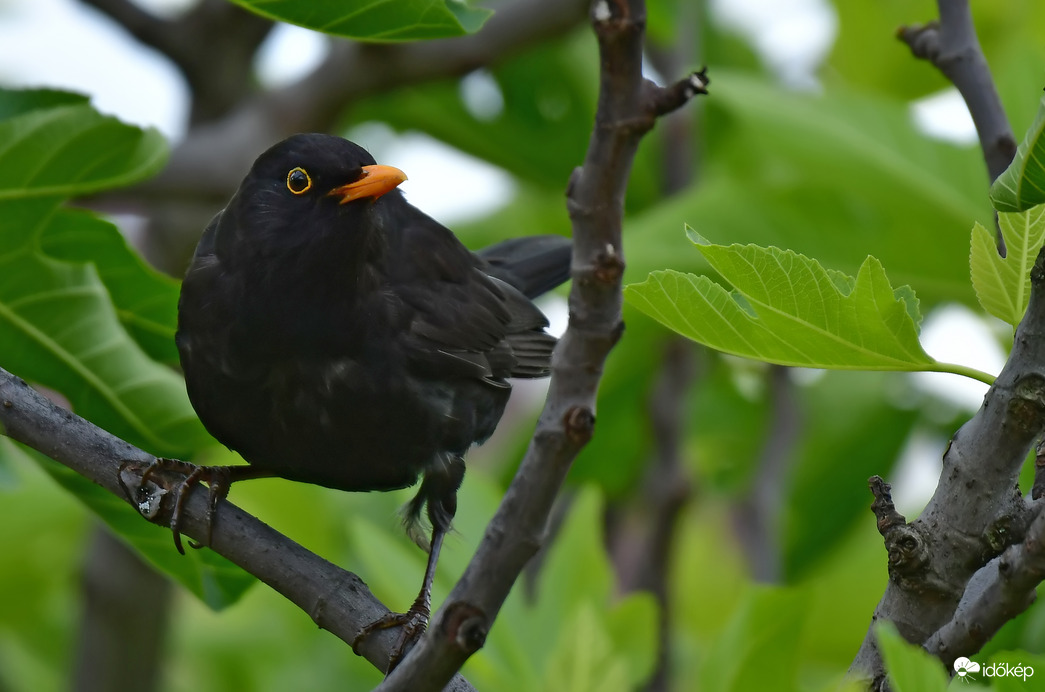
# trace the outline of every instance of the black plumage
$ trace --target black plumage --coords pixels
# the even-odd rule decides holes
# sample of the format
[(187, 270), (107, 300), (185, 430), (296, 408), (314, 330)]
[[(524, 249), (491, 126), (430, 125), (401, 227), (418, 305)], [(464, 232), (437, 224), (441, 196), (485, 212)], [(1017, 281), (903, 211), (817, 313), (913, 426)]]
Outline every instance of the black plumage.
[[(213, 437), (241, 454), (252, 467), (228, 467), (229, 481), (267, 474), (349, 491), (391, 490), (422, 482), (406, 513), (412, 535), (419, 538), (418, 520), (425, 508), (432, 527), (430, 572), (456, 509), (456, 495), (464, 473), (463, 454), (492, 435), (510, 395), (509, 378), (547, 376), (555, 338), (545, 333), (546, 318), (529, 300), (569, 278), (570, 242), (556, 236), (511, 239), (473, 255), (450, 231), (408, 203), (396, 187), (406, 178), (396, 169), (377, 165), (364, 149), (342, 138), (310, 134), (292, 136), (260, 155), (230, 202), (205, 230), (182, 286), (177, 341), (191, 402)], [(428, 618), (428, 575), (412, 614), (414, 621)]]

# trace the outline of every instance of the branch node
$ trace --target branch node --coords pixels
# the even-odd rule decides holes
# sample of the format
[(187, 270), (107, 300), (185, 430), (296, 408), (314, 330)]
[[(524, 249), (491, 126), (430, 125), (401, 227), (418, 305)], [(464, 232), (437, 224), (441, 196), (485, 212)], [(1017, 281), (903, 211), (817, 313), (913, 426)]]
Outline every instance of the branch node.
[(888, 540), (890, 533), (898, 527), (906, 526), (906, 518), (895, 510), (895, 506), (891, 498), (891, 485), (887, 483), (879, 476), (875, 475), (867, 481), (874, 498), (871, 508), (877, 519), (877, 526), (879, 533)]
[(707, 67), (705, 64), (701, 69), (691, 73), (688, 79), (692, 88), (691, 97), (697, 94), (707, 94), (707, 87), (711, 81), (707, 73)]
[(120, 485), (130, 503), (142, 516), (150, 521), (155, 521), (161, 511), (164, 497), (169, 494), (169, 490), (150, 480), (142, 481), (144, 471), (151, 465), (147, 462), (132, 460), (124, 462), (120, 467), (119, 472)]
[(698, 95), (708, 95), (707, 88), (711, 81), (707, 73), (707, 67), (703, 66), (700, 70), (691, 73), (685, 77), (666, 87), (661, 87), (648, 80), (643, 81), (643, 88), (645, 103), (644, 110), (653, 118), (667, 114), (676, 110)]
[(1012, 397), (1008, 403), (1008, 411), (1014, 424), (1020, 429), (1026, 432), (1039, 432), (1045, 423), (1045, 378), (1035, 373), (1029, 373), (1018, 379), (1015, 385)]
[[(889, 572), (894, 581), (902, 582), (909, 578), (922, 572), (929, 562), (930, 554), (926, 543), (916, 528), (910, 525), (896, 527), (886, 539)], [(908, 586), (914, 586), (909, 581)]]
[(1006, 548), (1023, 540), (1029, 527), (1028, 519), (1025, 512), (1023, 516), (1015, 516), (1011, 514), (1005, 514), (999, 517), (989, 525), (984, 533), (984, 539), (989, 549), (989, 553), (981, 557), (984, 563), (1003, 552)]
[(939, 39), (940, 27), (939, 22), (935, 20), (922, 25), (904, 26), (898, 28), (896, 34), (897, 38), (905, 43), (910, 49), (914, 57), (932, 62), (936, 62), (940, 49), (940, 43)]
[(872, 510), (876, 517), (878, 530), (885, 540), (890, 578), (897, 583), (903, 583), (912, 588), (922, 590), (921, 581), (929, 582), (930, 580), (913, 580), (912, 577), (922, 574), (929, 563), (930, 551), (919, 530), (914, 526), (907, 524), (905, 517), (897, 511), (891, 497), (891, 486), (878, 475), (871, 477), (868, 482), (871, 491), (875, 498), (872, 504)]
[(594, 413), (586, 407), (578, 406), (574, 406), (568, 409), (563, 419), (567, 436), (571, 442), (577, 445), (584, 445), (590, 440), (593, 434), (595, 421)]
[(623, 274), (625, 267), (624, 259), (611, 242), (607, 242), (602, 252), (597, 255), (594, 273), (596, 279), (606, 284), (616, 284), (620, 279)]
[(475, 606), (465, 602), (456, 602), (448, 605), (442, 626), (442, 632), (445, 637), (452, 642), (468, 656), (484, 646), (489, 630), (489, 620), (483, 611)]

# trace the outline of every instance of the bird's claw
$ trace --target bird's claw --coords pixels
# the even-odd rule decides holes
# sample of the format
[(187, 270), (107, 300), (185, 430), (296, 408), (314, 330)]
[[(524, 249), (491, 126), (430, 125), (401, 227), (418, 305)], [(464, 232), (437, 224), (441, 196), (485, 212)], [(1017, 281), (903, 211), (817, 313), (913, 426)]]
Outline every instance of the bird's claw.
[(390, 673), (401, 661), (406, 653), (424, 632), (428, 625), (430, 614), (430, 607), (422, 603), (416, 603), (405, 613), (399, 613), (389, 612), (377, 620), (363, 627), (353, 640), (351, 644), (353, 651), (360, 656), (358, 648), (359, 644), (374, 632), (395, 627), (401, 627), (400, 635), (391, 649), (386, 674)]
[(218, 502), (227, 496), (231, 481), (231, 472), (227, 466), (200, 466), (179, 460), (166, 458), (157, 458), (142, 471), (138, 493), (146, 492), (147, 484), (151, 484), (153, 478), (165, 472), (183, 474), (185, 478), (173, 485), (157, 484), (165, 487), (158, 494), (174, 493), (174, 505), (171, 511), (170, 527), (173, 533), (175, 547), (181, 554), (185, 554), (181, 539), (181, 524), (185, 503), (193, 490), (202, 481), (208, 485), (209, 502), (206, 518), (206, 538), (204, 544), (190, 539), (188, 543), (191, 548), (198, 549), (211, 542), (214, 521)]

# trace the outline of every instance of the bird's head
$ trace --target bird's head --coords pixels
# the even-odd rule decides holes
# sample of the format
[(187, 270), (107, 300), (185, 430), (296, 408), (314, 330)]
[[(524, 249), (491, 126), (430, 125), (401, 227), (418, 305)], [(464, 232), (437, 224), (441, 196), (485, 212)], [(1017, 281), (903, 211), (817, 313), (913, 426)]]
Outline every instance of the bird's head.
[(408, 177), (397, 168), (377, 164), (367, 151), (353, 142), (335, 136), (319, 134), (297, 134), (273, 146), (257, 158), (226, 211), (228, 221), (234, 222), (237, 245), (247, 244), (260, 254), (279, 252), (329, 237), (348, 234), (365, 227), (365, 221), (378, 199), (396, 189)]

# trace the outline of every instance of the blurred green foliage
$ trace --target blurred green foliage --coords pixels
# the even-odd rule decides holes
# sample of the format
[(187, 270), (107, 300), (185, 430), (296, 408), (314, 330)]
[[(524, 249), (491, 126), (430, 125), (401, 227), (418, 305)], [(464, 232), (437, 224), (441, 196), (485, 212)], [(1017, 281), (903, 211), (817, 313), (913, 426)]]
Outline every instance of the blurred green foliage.
[(369, 41), (405, 41), (451, 37), (477, 31), (492, 12), (474, 7), (462, 0), (401, 0), (397, 3), (390, 3), (383, 0), (357, 0), (349, 4), (333, 0), (313, 0), (307, 3), (301, 3), (294, 0), (231, 0), (245, 8), (274, 20), (287, 22), (332, 35)]
[[(676, 115), (692, 127), (693, 183), (671, 196), (665, 194), (664, 152), (678, 146), (663, 125), (647, 136), (636, 159), (626, 206), (627, 281), (641, 281), (651, 270), (709, 271), (684, 235), (684, 223), (721, 243), (755, 243), (793, 249), (853, 275), (869, 253), (883, 261), (894, 284), (913, 286), (925, 315), (950, 302), (978, 309), (969, 276), (969, 234), (975, 222), (991, 226), (987, 178), (978, 149), (931, 140), (914, 126), (910, 102), (948, 87), (941, 76), (891, 36), (897, 25), (933, 19), (935, 3), (891, 0), (877, 3), (834, 2), (839, 32), (815, 93), (782, 89), (745, 38), (723, 31), (712, 19), (699, 26), (699, 62), (710, 65), (713, 92)], [(874, 472), (889, 477), (915, 434), (945, 441), (962, 417), (903, 374), (807, 373), (792, 378), (792, 403), (798, 422), (773, 528), (780, 550), (781, 584), (755, 584), (735, 530), (735, 512), (760, 475), (775, 418), (767, 367), (703, 351), (694, 353), (696, 376), (685, 403), (680, 452), (694, 493), (679, 518), (668, 578), (672, 690), (838, 690), (887, 580), (885, 557), (870, 511), (865, 479)], [(159, 139), (96, 114), (80, 97), (50, 92), (6, 92), (0, 100), (0, 141), (5, 173), (0, 179), (0, 365), (64, 395), (78, 412), (150, 451), (223, 464), (232, 456), (207, 438), (188, 409), (171, 345), (176, 285), (144, 267), (108, 221), (64, 205), (64, 200), (155, 173), (164, 153)], [(248, 583), (205, 551), (181, 559), (171, 548), (169, 534), (0, 437), (0, 517), (7, 528), (0, 541), (0, 689), (17, 692), (67, 688), (80, 612), (80, 568), (95, 510), (161, 567), (221, 611), (179, 590), (166, 649), (163, 690), (370, 689), (379, 674), (271, 590)], [(656, 450), (648, 403), (673, 335), (636, 311), (626, 307), (627, 334), (610, 358), (600, 392), (597, 434), (574, 466), (561, 530), (536, 571), (517, 585), (485, 647), (463, 671), (482, 690), (633, 689), (653, 670), (659, 615), (649, 594), (620, 595), (603, 536), (603, 507), (633, 504)], [(518, 184), (507, 207), (454, 229), (473, 247), (511, 234), (569, 231), (562, 192), (588, 141), (596, 96), (597, 54), (587, 29), (487, 68), (504, 102), (495, 113), (473, 113), (462, 98), (459, 79), (413, 86), (358, 102), (344, 116), (345, 129), (366, 120), (424, 133), (506, 170)], [(396, 511), (410, 492), (352, 495), (273, 479), (237, 485), (231, 499), (326, 558), (359, 573), (391, 608), (405, 608), (416, 589), (425, 556), (400, 533)], [(474, 549), (532, 430), (538, 397), (522, 395), (494, 439), (471, 454), (456, 524), (436, 576), (435, 602), (440, 603)], [(974, 4), (980, 39), (1017, 133), (1031, 124), (1038, 98), (1045, 8), (1031, 0)], [(1045, 609), (1038, 604), (1004, 628), (987, 652), (1027, 662), (1045, 652)], [(651, 2), (651, 38), (666, 52), (681, 33), (671, 20), (686, 0)], [(67, 158), (31, 185), (42, 152), (59, 145)], [(890, 644), (896, 676), (918, 676), (920, 663)], [(923, 502), (932, 488), (909, 488)]]

